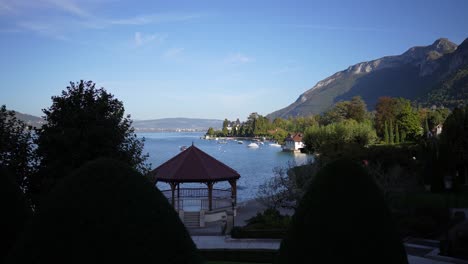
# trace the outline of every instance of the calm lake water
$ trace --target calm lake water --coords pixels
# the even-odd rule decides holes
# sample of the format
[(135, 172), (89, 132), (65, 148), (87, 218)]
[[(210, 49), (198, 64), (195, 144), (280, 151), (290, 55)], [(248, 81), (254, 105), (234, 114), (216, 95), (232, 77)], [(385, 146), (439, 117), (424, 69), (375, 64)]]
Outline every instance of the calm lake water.
[[(227, 144), (220, 144), (215, 140), (207, 140), (201, 139), (204, 133), (178, 133), (174, 132), (170, 133), (137, 133), (138, 137), (146, 137), (144, 153), (150, 153), (149, 162), (152, 164), (151, 169), (155, 168), (179, 153), (181, 146), (190, 146), (193, 142), (198, 148), (234, 169), (242, 176), (238, 181), (238, 201), (241, 202), (246, 200), (256, 198), (258, 187), (274, 175), (273, 170), (276, 167), (287, 167), (289, 163), (294, 163), (300, 165), (313, 160), (312, 156), (307, 154), (282, 152), (281, 147), (274, 147), (269, 145), (270, 142), (266, 142), (258, 148), (248, 148), (247, 146), (251, 141), (243, 140), (243, 145), (233, 140), (227, 140)], [(226, 182), (215, 183), (215, 188), (229, 188), (229, 184)], [(182, 187), (205, 187), (205, 185), (193, 184), (182, 184)], [(158, 183), (158, 188), (162, 190), (169, 189), (169, 185), (162, 183)]]

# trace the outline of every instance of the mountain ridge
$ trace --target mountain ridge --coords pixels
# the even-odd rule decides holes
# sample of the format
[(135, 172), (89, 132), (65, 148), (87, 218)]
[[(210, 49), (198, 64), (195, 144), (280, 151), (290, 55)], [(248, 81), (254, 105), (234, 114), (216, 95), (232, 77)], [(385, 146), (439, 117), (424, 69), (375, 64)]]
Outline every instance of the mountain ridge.
[(325, 111), (335, 103), (342, 100), (348, 100), (354, 96), (361, 95), (370, 108), (374, 107), (379, 96), (405, 97), (409, 99), (415, 99), (426, 94), (438, 83), (464, 65), (468, 63), (468, 38), (458, 45), (445, 38), (439, 38), (430, 45), (412, 47), (399, 55), (386, 56), (373, 60), (361, 62), (350, 66), (344, 70), (337, 72), (318, 82), (310, 89), (301, 94), (296, 101), (284, 108), (270, 113), (267, 117), (271, 119), (278, 117), (286, 118), (290, 116), (303, 116), (311, 114), (319, 114)]

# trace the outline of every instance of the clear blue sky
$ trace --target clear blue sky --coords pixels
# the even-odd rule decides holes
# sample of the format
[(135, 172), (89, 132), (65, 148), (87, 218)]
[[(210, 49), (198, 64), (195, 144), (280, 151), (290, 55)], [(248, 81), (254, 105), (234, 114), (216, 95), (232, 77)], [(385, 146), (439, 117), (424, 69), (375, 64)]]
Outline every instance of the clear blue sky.
[(197, 1), (39, 0), (0, 0), (0, 104), (6, 104), (9, 109), (40, 116), (42, 109), (51, 106), (51, 96), (58, 95), (64, 90), (70, 81), (91, 80), (123, 101), (127, 113), (131, 114), (133, 119), (176, 117), (245, 119), (251, 111), (264, 115), (289, 105), (302, 93), (324, 78), (353, 64), (389, 55), (401, 54), (410, 47), (432, 44), (437, 38), (445, 37), (458, 44), (468, 37), (468, 0), (435, 1), (431, 0), (347, 1), (253, 1)]

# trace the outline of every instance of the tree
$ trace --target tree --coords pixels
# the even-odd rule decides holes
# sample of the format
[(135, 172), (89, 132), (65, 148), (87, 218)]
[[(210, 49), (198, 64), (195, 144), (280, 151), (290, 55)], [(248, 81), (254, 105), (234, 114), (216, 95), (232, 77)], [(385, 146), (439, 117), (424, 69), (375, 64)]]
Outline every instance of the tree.
[(354, 96), (351, 100), (348, 106), (347, 114), (347, 118), (356, 120), (358, 122), (362, 122), (368, 119), (368, 115), (366, 103), (364, 102), (360, 96)]
[(390, 141), (389, 140), (388, 122), (386, 121), (385, 120), (384, 127), (384, 140), (386, 144), (389, 144)]
[(215, 130), (211, 127), (210, 127), (207, 132), (206, 134), (210, 136), (214, 136), (215, 134)]
[(340, 122), (346, 120), (352, 119), (358, 122), (362, 122), (368, 119), (369, 115), (367, 111), (367, 107), (365, 103), (360, 96), (355, 96), (349, 101), (345, 101), (336, 103), (334, 107), (324, 113), (322, 120), (323, 125)]
[(43, 110), (47, 122), (41, 129), (37, 130), (37, 153), (41, 160), (38, 173), (34, 180), (34, 185), (37, 195), (36, 203), (40, 196), (49, 192), (60, 179), (88, 161), (101, 157), (114, 158), (128, 165), (145, 174), (149, 170), (149, 166), (146, 162), (148, 155), (142, 155), (144, 139), (140, 141), (134, 132), (130, 115), (124, 116), (124, 110), (123, 103), (115, 98), (103, 88), (97, 89), (92, 81), (81, 81), (78, 83), (70, 82), (70, 86), (59, 96), (52, 96), (52, 106)]
[(395, 143), (398, 144), (400, 143), (400, 133), (398, 123), (396, 123), (395, 130)]
[[(326, 166), (317, 173), (300, 202), (297, 210), (292, 219), (291, 225), (286, 236), (282, 241), (279, 250), (278, 263), (304, 263), (304, 259), (308, 263), (375, 263), (375, 262), (392, 264), (401, 263), (408, 263), (407, 256), (403, 244), (398, 236), (391, 212), (387, 206), (381, 192), (374, 179), (360, 166), (350, 161), (344, 160), (339, 160)], [(342, 217), (346, 215), (346, 222)]]
[(395, 98), (389, 97), (380, 97), (376, 105), (375, 110), (376, 108), (375, 119), (375, 125), (377, 132), (378, 135), (380, 136), (384, 135), (385, 131), (384, 129), (385, 127), (385, 122), (388, 122), (393, 121), (396, 119), (397, 111), (397, 103)]
[(393, 123), (390, 119), (389, 126), (389, 130), (390, 144), (394, 144), (394, 132), (393, 127)]
[(276, 210), (281, 208), (296, 209), (298, 202), (304, 194), (306, 188), (317, 172), (319, 167), (318, 161), (313, 163), (299, 166), (293, 163), (288, 165), (288, 167), (275, 167), (273, 170), (274, 176), (259, 186), (256, 199), (259, 202), (267, 208), (275, 209)]
[(468, 178), (468, 166), (467, 168), (468, 160), (468, 105), (463, 108), (455, 108), (452, 113), (448, 116), (443, 125), (443, 129), (440, 138), (441, 162), (444, 166), (445, 171), (451, 175), (455, 175), (455, 182), (464, 181), (462, 180)]
[(377, 137), (375, 131), (370, 122), (365, 122), (359, 123), (353, 119), (337, 123), (333, 123), (325, 126), (312, 126), (307, 129), (304, 136), (304, 142), (308, 150), (312, 152), (316, 152), (320, 154), (322, 158), (326, 157), (332, 160), (338, 156), (347, 155), (352, 155), (354, 151), (359, 151), (364, 147), (376, 141)]
[(29, 193), (29, 186), (31, 174), (33, 173), (35, 161), (35, 157), (33, 152), (31, 128), (29, 127), (23, 122), (15, 117), (15, 112), (7, 110), (5, 105), (0, 106), (0, 168), (14, 176), (17, 184), (24, 192)]
[(223, 121), (222, 132), (224, 135), (225, 136), (227, 136), (229, 131), (228, 130), (227, 128), (229, 124), (229, 120), (227, 119), (226, 119)]
[(428, 119), (429, 118), (425, 118), (425, 134), (426, 136), (431, 132), (429, 128)]
[(423, 133), (423, 128), (421, 127), (421, 123), (418, 115), (416, 111), (414, 111), (409, 100), (402, 98), (397, 98), (397, 106), (398, 112), (396, 117), (396, 121), (399, 125), (401, 130), (405, 131), (407, 137), (409, 137), (413, 140), (418, 139)]

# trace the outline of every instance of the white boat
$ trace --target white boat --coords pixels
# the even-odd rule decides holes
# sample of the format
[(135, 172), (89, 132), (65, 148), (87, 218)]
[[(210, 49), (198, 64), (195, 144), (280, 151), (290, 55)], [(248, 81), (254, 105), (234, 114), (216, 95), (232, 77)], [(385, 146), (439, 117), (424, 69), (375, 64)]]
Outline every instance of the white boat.
[(270, 143), (269, 145), (273, 147), (281, 147), (281, 145), (277, 143)]
[(239, 144), (243, 144), (243, 141), (240, 140), (236, 142)]
[(253, 148), (257, 148), (260, 146), (256, 143), (253, 142), (251, 143), (246, 147)]

